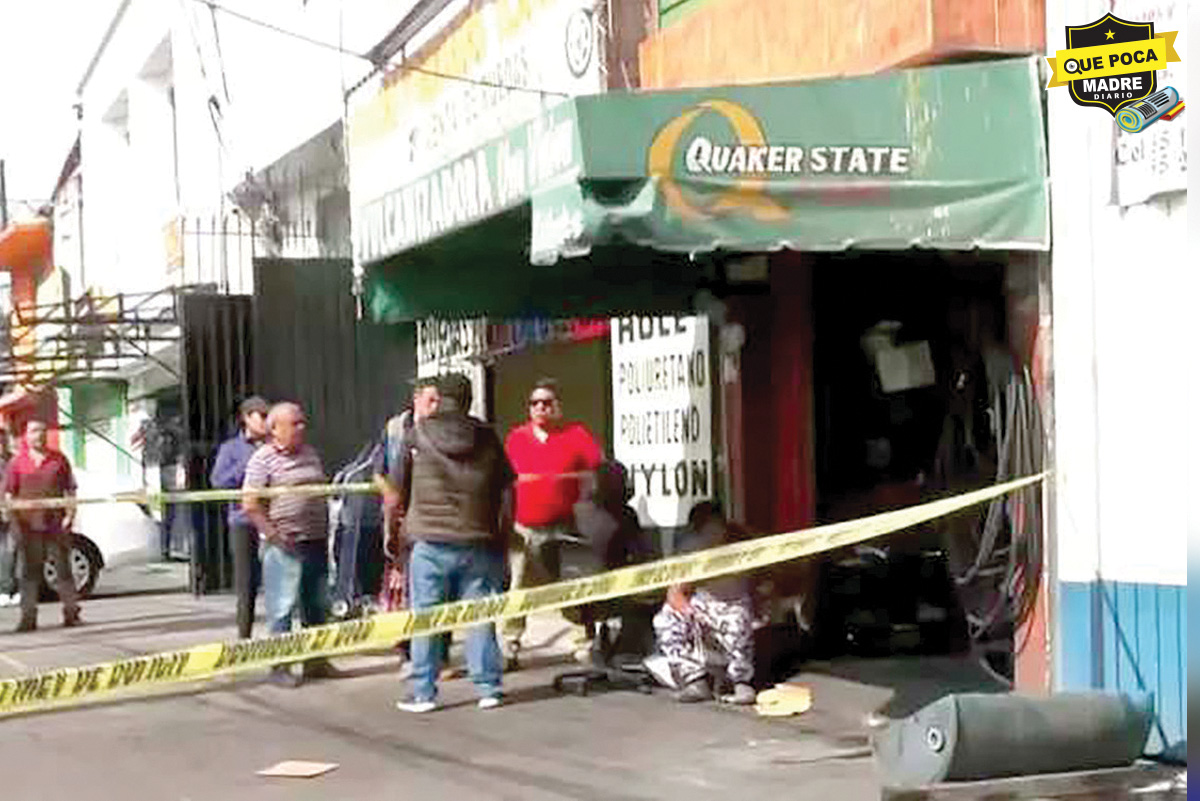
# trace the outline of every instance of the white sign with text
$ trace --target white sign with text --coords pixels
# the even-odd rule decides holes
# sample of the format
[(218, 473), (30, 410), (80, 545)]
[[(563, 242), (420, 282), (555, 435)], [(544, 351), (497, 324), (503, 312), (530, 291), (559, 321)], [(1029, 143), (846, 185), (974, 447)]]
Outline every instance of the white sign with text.
[(487, 391), (486, 370), (480, 358), (485, 349), (487, 323), (485, 318), (443, 320), (433, 319), (417, 321), (417, 376), (421, 378), (457, 373), (465, 374), (472, 383), (472, 402), (469, 414), (483, 420), (487, 420)]
[(615, 458), (626, 466), (635, 493), (631, 502), (642, 524), (664, 527), (683, 526), (694, 503), (713, 499), (716, 478), (713, 461), (712, 396), (708, 318), (703, 316), (679, 317), (614, 317), (610, 325)]
[[(410, 184), (572, 96), (598, 93), (604, 88), (603, 45), (594, 0), (486, 0), (470, 7), (437, 42), (413, 56), (411, 72), (399, 67), (360, 89), (352, 98), (348, 138), (351, 192), (356, 210), (398, 188)], [(465, 80), (439, 77), (438, 73), (469, 78)]]

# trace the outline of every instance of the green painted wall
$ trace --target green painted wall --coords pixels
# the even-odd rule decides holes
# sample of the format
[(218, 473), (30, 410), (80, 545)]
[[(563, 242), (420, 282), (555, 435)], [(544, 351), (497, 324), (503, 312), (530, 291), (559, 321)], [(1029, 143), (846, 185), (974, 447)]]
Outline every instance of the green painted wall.
[[(74, 421), (71, 425), (74, 465), (80, 469), (110, 470), (123, 477), (130, 476), (133, 462), (127, 452), (128, 442), (128, 427), (126, 385), (122, 382), (90, 381), (74, 384), (71, 389), (71, 407), (69, 411)], [(64, 427), (71, 420), (64, 415)]]
[(79, 429), (72, 421), (76, 414), (73, 390), (69, 387), (56, 389), (60, 415), (59, 448), (63, 454), (67, 456), (74, 467), (82, 469), (86, 467), (85, 458), (84, 440)]

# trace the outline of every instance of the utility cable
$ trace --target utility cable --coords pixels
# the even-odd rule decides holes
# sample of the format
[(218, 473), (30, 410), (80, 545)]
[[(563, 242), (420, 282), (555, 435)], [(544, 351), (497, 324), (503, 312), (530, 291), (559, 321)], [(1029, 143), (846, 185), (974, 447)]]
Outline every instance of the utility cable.
[(211, 91), (211, 86), (205, 64), (205, 59), (195, 21), (191, 15), (186, 13), (181, 0), (181, 8), (186, 18), (191, 40), (196, 51), (197, 61), (203, 84), (210, 93), (205, 104), (213, 127), (220, 152), (229, 153), (221, 128), (222, 114), (219, 101)]
[(310, 37), (234, 10), (210, 0), (192, 0), (206, 6), (213, 12), (218, 11), (245, 22), (323, 49), (354, 57), (367, 62), (373, 66), (373, 70), (361, 81), (350, 88), (351, 93), (382, 68), (393, 68), (437, 78), (504, 90), (526, 92), (546, 96), (570, 97), (569, 93), (541, 88), (510, 84), (443, 72), (401, 63), (395, 64), (379, 62), (369, 56), (333, 43)]
[(209, 6), (211, 24), (213, 32), (215, 48), (219, 67), (224, 97), (226, 103), (231, 102), (220, 37), (219, 28), (216, 17), (216, 8)]

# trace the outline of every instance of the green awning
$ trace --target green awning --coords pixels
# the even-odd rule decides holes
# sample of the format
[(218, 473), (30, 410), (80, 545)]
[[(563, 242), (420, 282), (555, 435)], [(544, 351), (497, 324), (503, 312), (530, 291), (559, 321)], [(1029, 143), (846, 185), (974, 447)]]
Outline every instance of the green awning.
[(634, 307), (697, 278), (687, 259), (661, 258), (632, 295), (618, 290), (621, 278), (638, 277), (636, 249), (690, 255), (712, 251), (954, 249), (1048, 249), (1049, 239), (1046, 148), (1036, 60), (1012, 59), (897, 71), (875, 76), (801, 83), (654, 92), (621, 92), (566, 100), (543, 115), (405, 187), (355, 207), (355, 253), (371, 274), (372, 308), (385, 317), (437, 310), (480, 311), (514, 300), (527, 312), (551, 304), (550, 292), (603, 293), (599, 306)]
[(708, 275), (708, 263), (696, 262), (682, 256), (629, 245), (601, 245), (582, 257), (562, 260), (550, 267), (529, 264), (528, 241), (531, 222), (530, 203), (524, 204), (367, 268), (367, 309), (373, 321), (393, 323), (428, 317), (463, 317), (496, 316), (514, 319), (608, 316), (616, 313), (688, 311), (692, 294)]

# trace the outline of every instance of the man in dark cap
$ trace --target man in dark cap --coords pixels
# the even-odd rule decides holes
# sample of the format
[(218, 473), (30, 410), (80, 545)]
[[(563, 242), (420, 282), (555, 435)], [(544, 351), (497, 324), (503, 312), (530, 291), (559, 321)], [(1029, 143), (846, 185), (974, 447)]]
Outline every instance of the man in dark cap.
[[(250, 638), (255, 614), (255, 603), (261, 578), (261, 569), (258, 556), (259, 538), (256, 530), (240, 503), (230, 503), (228, 509), (228, 518), (234, 566), (234, 583), (237, 596), (237, 622), (239, 637)], [(267, 436), (267, 415), (270, 407), (262, 397), (252, 396), (245, 399), (239, 407), (240, 430), (238, 434), (222, 443), (217, 451), (210, 477), (210, 483), (215, 488), (240, 489), (243, 484), (247, 465), (251, 457)]]

